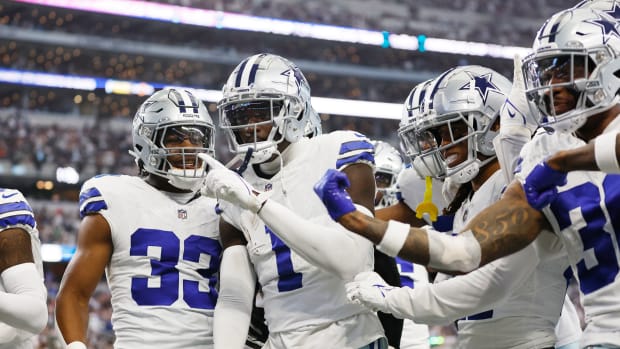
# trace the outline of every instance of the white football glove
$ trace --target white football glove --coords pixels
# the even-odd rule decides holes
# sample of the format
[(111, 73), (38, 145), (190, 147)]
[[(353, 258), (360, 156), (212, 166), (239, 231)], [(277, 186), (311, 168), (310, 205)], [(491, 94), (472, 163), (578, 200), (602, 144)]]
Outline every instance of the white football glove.
[(500, 134), (507, 134), (520, 136), (530, 138), (534, 131), (538, 128), (538, 124), (531, 114), (525, 92), (525, 86), (522, 68), (522, 58), (516, 53), (514, 60), (513, 84), (510, 92), (500, 111)]
[(204, 186), (201, 190), (201, 194), (207, 196), (226, 201), (234, 205), (250, 211), (254, 213), (258, 212), (267, 198), (256, 190), (240, 176), (235, 172), (230, 170), (209, 155), (204, 153), (197, 156), (205, 161), (210, 168), (207, 175)]
[(380, 275), (371, 271), (366, 271), (357, 274), (353, 281), (348, 283), (345, 285), (347, 297), (352, 303), (364, 306), (366, 308), (374, 312), (379, 311), (387, 313), (389, 312), (386, 305), (386, 295), (395, 288), (389, 285), (382, 279)]
[(522, 61), (519, 55), (515, 55), (514, 60), (513, 84), (510, 92), (500, 111), (500, 130), (498, 135), (493, 140), (494, 148), (504, 176), (508, 183), (512, 181), (519, 157), (520, 152), (524, 144), (530, 141), (532, 135), (539, 126), (531, 114), (525, 92), (525, 87), (522, 69)]

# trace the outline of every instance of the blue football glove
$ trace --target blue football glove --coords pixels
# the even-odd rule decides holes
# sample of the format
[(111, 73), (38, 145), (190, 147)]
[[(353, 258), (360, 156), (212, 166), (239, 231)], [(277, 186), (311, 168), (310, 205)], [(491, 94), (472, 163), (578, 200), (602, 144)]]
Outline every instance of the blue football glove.
[(330, 168), (314, 186), (314, 190), (326, 207), (330, 216), (333, 220), (337, 221), (344, 215), (356, 210), (356, 209), (349, 195), (345, 189), (349, 187), (350, 183), (346, 174)]
[(523, 186), (528, 203), (534, 208), (539, 210), (545, 207), (554, 201), (557, 197), (558, 192), (557, 187), (566, 184), (566, 179), (567, 173), (552, 169), (546, 162), (542, 162), (535, 167), (526, 178)]

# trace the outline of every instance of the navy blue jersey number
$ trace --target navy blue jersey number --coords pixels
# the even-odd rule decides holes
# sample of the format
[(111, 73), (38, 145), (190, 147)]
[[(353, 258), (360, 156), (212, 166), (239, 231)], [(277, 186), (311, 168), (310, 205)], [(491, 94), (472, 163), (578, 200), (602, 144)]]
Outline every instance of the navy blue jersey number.
[[(179, 299), (179, 283), (181, 279), (179, 273), (178, 265), (181, 261), (194, 262), (198, 263), (201, 254), (211, 256), (209, 265), (197, 270), (198, 274), (205, 279), (199, 281), (188, 279), (183, 279), (182, 287), (183, 291), (182, 298), (189, 307), (201, 309), (214, 309), (217, 298), (217, 292), (215, 288), (216, 281), (216, 274), (219, 268), (221, 249), (219, 241), (202, 236), (192, 235), (183, 241), (184, 253), (180, 257), (180, 249), (181, 243), (179, 239), (173, 232), (163, 230), (140, 228), (131, 235), (130, 256), (148, 256), (147, 252), (149, 247), (160, 247), (159, 259), (150, 259), (151, 276), (159, 276), (159, 287), (148, 287), (149, 277), (132, 277), (131, 290), (132, 298), (140, 305), (152, 306), (159, 305), (169, 306)], [(202, 283), (205, 291), (200, 291), (198, 286)]]
[[(558, 199), (550, 206), (557, 217), (561, 231), (571, 225), (576, 225), (583, 244), (583, 257), (577, 264), (577, 268), (581, 289), (584, 294), (589, 294), (613, 282), (619, 272), (618, 259), (613, 240), (618, 241), (618, 233), (620, 216), (616, 214), (620, 208), (620, 176), (607, 175), (602, 187), (605, 198), (604, 202), (601, 202), (600, 188), (591, 182), (587, 182), (558, 194)], [(613, 233), (604, 230), (605, 225), (611, 227)], [(608, 217), (612, 220), (609, 225), (607, 225)], [(607, 216), (602, 208), (606, 208)]]
[(275, 252), (277, 268), (279, 278), (278, 283), (278, 288), (279, 292), (285, 292), (294, 290), (302, 287), (302, 274), (294, 271), (291, 256), (291, 249), (267, 227), (265, 227), (267, 233), (270, 237), (272, 244), (272, 250)]

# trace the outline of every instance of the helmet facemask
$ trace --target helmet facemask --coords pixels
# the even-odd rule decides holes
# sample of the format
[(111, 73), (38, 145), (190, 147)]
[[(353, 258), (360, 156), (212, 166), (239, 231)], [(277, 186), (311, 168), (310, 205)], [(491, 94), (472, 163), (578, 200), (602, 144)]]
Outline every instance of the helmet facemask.
[(530, 104), (530, 110), (542, 126), (549, 130), (556, 130), (566, 132), (575, 132), (584, 125), (590, 116), (604, 112), (617, 104), (620, 100), (617, 95), (620, 88), (620, 51), (620, 27), (614, 18), (603, 12), (594, 11), (588, 8), (577, 8), (559, 12), (548, 20), (539, 31), (534, 44), (534, 52), (524, 59), (523, 70), (526, 88), (526, 95)]
[(171, 89), (156, 92), (144, 102), (134, 118), (133, 127), (133, 136), (134, 150), (129, 152), (135, 156), (136, 160), (142, 171), (167, 179), (170, 184), (179, 189), (194, 191), (198, 190), (202, 184), (206, 175), (206, 164), (195, 155), (202, 153), (206, 153), (214, 157), (214, 127), (205, 106), (187, 91)]
[[(214, 129), (212, 125), (181, 124), (180, 123), (153, 125), (143, 125), (141, 131), (145, 136), (150, 133), (151, 151), (147, 161), (143, 164), (146, 171), (168, 179), (171, 184), (179, 189), (190, 190), (197, 190), (206, 174), (206, 165), (196, 154), (205, 153), (214, 156)], [(193, 145), (191, 146), (174, 146), (187, 140)]]
[(385, 141), (372, 141), (375, 151), (375, 180), (377, 193), (375, 199), (375, 207), (380, 208), (386, 207), (395, 204), (397, 201), (396, 192), (397, 194), (397, 179), (399, 174), (403, 168), (403, 160), (398, 150)]
[[(605, 48), (601, 48), (588, 54), (582, 51), (535, 57), (528, 57), (524, 65), (527, 90), (526, 94), (531, 106), (532, 111), (538, 118), (540, 126), (550, 129), (568, 132), (574, 132), (585, 124), (589, 116), (599, 113), (612, 106), (607, 104), (609, 99), (597, 76), (600, 72), (595, 61), (605, 64), (611, 57)], [(559, 100), (554, 90), (565, 88), (573, 98), (572, 105), (565, 105), (566, 101)]]
[[(481, 119), (481, 113), (473, 111), (466, 114), (457, 113), (445, 115), (426, 125), (413, 128), (402, 133), (401, 137), (404, 143), (408, 144), (408, 148), (414, 150), (413, 165), (420, 176), (429, 176), (439, 179), (450, 177), (459, 183), (469, 182), (476, 177), (480, 168), (492, 160), (494, 156), (479, 159), (479, 155), (488, 156), (493, 155), (492, 149), (488, 149), (483, 144), (487, 144), (486, 138), (492, 139), (496, 132), (490, 129), (492, 123), (477, 126), (477, 120)], [(467, 145), (467, 151), (466, 158), (459, 161), (456, 154), (450, 155), (446, 159), (445, 154), (449, 153), (451, 148), (462, 145), (464, 141)], [(479, 126), (482, 130), (476, 130)]]
[(247, 153), (252, 148), (251, 163), (261, 163), (269, 160), (277, 151), (277, 146), (283, 141), (294, 143), (310, 131), (307, 126), (310, 116), (315, 114), (310, 102), (310, 86), (297, 66), (282, 57), (270, 54), (257, 54), (246, 59), (232, 72), (222, 90), (223, 96), (218, 105), (221, 127), (226, 134), (230, 151), (239, 155)]
[(377, 198), (380, 200), (375, 200), (375, 208), (382, 208), (390, 206), (398, 202), (396, 192), (397, 194), (396, 182), (397, 176), (392, 173), (378, 170), (375, 173), (375, 179), (377, 191)]
[[(418, 115), (399, 129), (399, 134), (403, 148), (407, 156), (411, 158), (413, 166), (420, 176), (441, 179), (449, 177), (460, 183), (469, 182), (477, 176), (479, 169), (495, 158), (495, 153), (492, 141), (498, 132), (493, 130), (501, 108), (512, 85), (505, 77), (489, 68), (473, 65), (471, 66), (462, 66), (446, 71), (431, 82), (419, 98), (420, 111)], [(464, 150), (458, 149), (459, 159), (453, 157), (457, 154), (450, 149), (457, 146), (466, 148), (466, 159)]]
[[(299, 99), (295, 96), (287, 96), (275, 92), (272, 94), (240, 93), (233, 99), (223, 99), (218, 106), (220, 119), (220, 127), (226, 133), (230, 151), (239, 154), (245, 154), (249, 148), (253, 148), (252, 163), (258, 163), (269, 160), (276, 150), (278, 144), (285, 140), (285, 135), (280, 130), (285, 128), (289, 124), (302, 118), (303, 109), (300, 105)], [(263, 133), (261, 138), (259, 127), (272, 126), (267, 135)]]

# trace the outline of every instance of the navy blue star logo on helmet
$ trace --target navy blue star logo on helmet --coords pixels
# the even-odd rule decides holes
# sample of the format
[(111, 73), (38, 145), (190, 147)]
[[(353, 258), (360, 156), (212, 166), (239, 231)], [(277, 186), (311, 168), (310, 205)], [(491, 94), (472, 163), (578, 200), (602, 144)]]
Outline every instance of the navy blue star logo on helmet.
[(472, 80), (474, 84), (474, 87), (479, 93), (484, 103), (486, 104), (486, 100), (490, 91), (495, 91), (501, 94), (501, 92), (496, 85), (492, 83), (491, 78), (492, 80), (492, 73), (490, 73), (478, 76), (474, 75), (468, 71), (466, 73), (471, 77), (470, 81), (459, 89), (462, 90), (467, 90), (471, 88)]
[[(606, 44), (611, 37), (615, 36), (620, 39), (620, 33), (617, 27), (617, 23), (615, 20), (609, 19), (599, 16), (598, 19), (589, 20), (585, 21), (587, 22), (600, 27), (602, 31), (603, 37), (603, 44)], [(614, 11), (616, 11), (615, 8), (614, 6)]]
[(301, 85), (304, 78), (300, 70), (296, 67), (295, 68), (289, 69), (281, 73), (281, 75), (290, 77), (291, 71), (292, 71), (298, 91), (301, 89)]
[(619, 3), (614, 2), (613, 7), (613, 8), (609, 10), (603, 11), (604, 12), (616, 19), (620, 19), (620, 6), (617, 4)]

